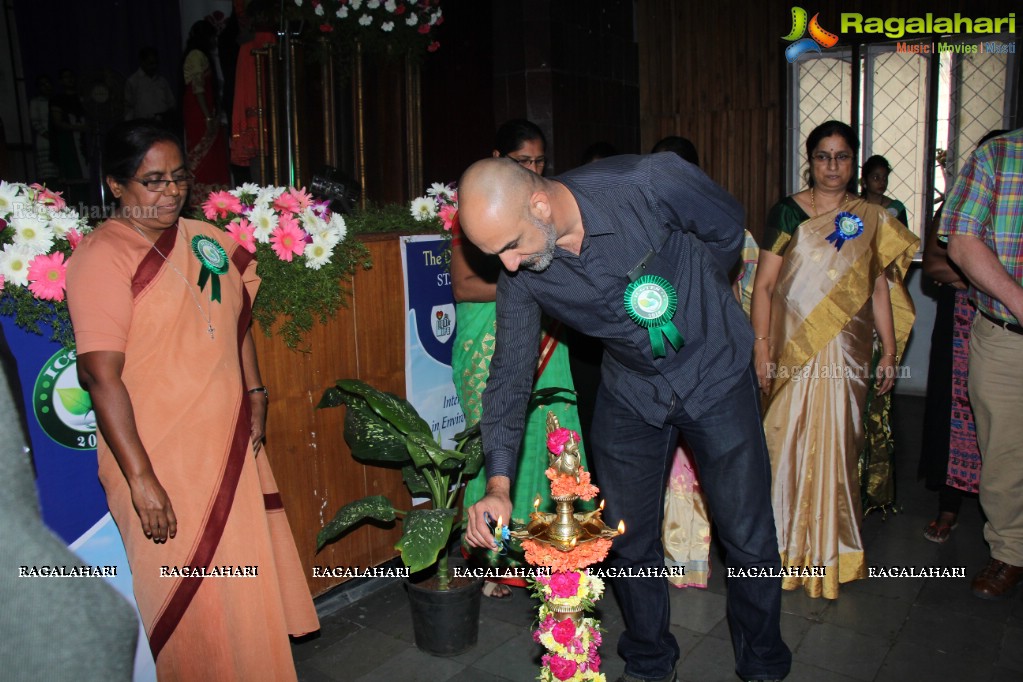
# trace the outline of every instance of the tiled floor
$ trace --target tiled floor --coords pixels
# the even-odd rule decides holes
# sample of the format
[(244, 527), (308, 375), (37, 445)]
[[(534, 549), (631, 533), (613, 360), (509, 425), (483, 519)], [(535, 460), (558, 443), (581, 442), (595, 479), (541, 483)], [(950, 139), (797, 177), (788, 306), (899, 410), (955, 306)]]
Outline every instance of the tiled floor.
[[(969, 594), (969, 579), (987, 560), (979, 509), (975, 499), (964, 502), (959, 526), (945, 546), (924, 541), (921, 531), (936, 511), (936, 496), (916, 480), (922, 400), (903, 396), (896, 401), (895, 429), (898, 440), (898, 496), (903, 511), (884, 519), (876, 513), (867, 518), (862, 531), (871, 566), (903, 565), (965, 567), (967, 579), (872, 578), (843, 586), (839, 600), (808, 599), (800, 592), (783, 593), (782, 632), (795, 657), (790, 682), (853, 681), (1006, 682), (1023, 680), (1023, 590), (1002, 602), (985, 602)], [(511, 600), (483, 599), (478, 643), (472, 650), (450, 659), (426, 655), (414, 647), (408, 606), (401, 580), (375, 582), (337, 591), (318, 601), (323, 625), (320, 637), (293, 645), (300, 680), (307, 682), (345, 681), (454, 682), (528, 681), (536, 679), (541, 651), (529, 635), (536, 608), (524, 590), (516, 589)], [(725, 588), (721, 570), (716, 570), (708, 590), (672, 590), (672, 628), (681, 646), (680, 679), (690, 682), (735, 682), (733, 655), (725, 615)], [(602, 669), (611, 682), (622, 672), (623, 663), (615, 653), (615, 642), (623, 627), (611, 590), (599, 605), (606, 630)]]

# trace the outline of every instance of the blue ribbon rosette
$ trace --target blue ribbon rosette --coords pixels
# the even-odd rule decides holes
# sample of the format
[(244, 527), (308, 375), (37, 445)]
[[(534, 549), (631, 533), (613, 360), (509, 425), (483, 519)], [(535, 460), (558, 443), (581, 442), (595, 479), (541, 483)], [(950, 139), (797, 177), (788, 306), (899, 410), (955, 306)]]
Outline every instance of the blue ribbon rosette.
[(843, 211), (836, 216), (835, 221), (835, 230), (825, 239), (829, 242), (835, 245), (836, 250), (840, 251), (845, 242), (854, 239), (862, 234), (864, 230), (864, 225), (862, 219), (858, 216), (852, 213)]

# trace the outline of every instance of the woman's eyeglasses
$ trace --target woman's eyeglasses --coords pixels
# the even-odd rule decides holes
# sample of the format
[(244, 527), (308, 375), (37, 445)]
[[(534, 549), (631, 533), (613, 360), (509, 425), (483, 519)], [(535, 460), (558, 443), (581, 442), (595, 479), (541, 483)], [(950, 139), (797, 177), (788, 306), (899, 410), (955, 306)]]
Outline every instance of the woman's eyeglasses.
[(173, 183), (182, 189), (187, 188), (193, 179), (191, 175), (175, 176), (170, 179), (148, 179), (130, 178), (134, 181), (138, 183), (151, 192), (164, 192), (171, 183)]
[(813, 161), (822, 164), (827, 164), (832, 161), (834, 161), (839, 164), (849, 163), (853, 158), (851, 154), (845, 153), (839, 153), (833, 156), (831, 156), (825, 153), (819, 153), (812, 155)]
[(545, 157), (529, 158), (531, 157), (517, 157), (508, 155), (508, 158), (525, 167), (533, 166), (537, 168), (543, 167), (546, 163)]

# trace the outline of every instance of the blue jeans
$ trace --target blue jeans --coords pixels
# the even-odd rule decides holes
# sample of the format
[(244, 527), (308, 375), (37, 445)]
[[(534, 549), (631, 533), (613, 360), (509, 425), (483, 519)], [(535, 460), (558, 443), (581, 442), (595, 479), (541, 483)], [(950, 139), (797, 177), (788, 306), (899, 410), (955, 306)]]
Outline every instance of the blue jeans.
[[(601, 388), (597, 398), (591, 442), (587, 446), (593, 457), (593, 468), (606, 501), (605, 522), (613, 527), (624, 519), (627, 531), (615, 540), (608, 562), (611, 567), (664, 567), (662, 532), (665, 489), (680, 431), (694, 454), (700, 483), (719, 537), (726, 551), (726, 567), (781, 569), (770, 495), (771, 469), (760, 416), (759, 389), (751, 366), (724, 397), (697, 419), (690, 418), (679, 404), (674, 405), (663, 428), (650, 426)], [(784, 678), (790, 668), (792, 655), (780, 636), (781, 578), (738, 577), (727, 580), (727, 612), (736, 660), (736, 671), (742, 678)], [(669, 585), (664, 578), (621, 578), (610, 580), (624, 615), (626, 628), (617, 645), (628, 675), (655, 680), (669, 674), (679, 657), (679, 647), (669, 628)]]

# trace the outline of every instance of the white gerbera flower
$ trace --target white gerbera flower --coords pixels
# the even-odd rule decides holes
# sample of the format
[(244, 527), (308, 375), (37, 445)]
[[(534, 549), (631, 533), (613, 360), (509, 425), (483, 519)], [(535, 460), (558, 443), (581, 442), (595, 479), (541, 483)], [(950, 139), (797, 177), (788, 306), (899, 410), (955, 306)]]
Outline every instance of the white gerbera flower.
[(323, 16), (325, 13), (325, 11), (322, 5), (322, 4), (318, 5), (314, 8), (314, 13), (318, 16)]
[(336, 12), (336, 16), (340, 19), (348, 18), (347, 17), (349, 13), (348, 5), (340, 6)]
[(257, 197), (261, 188), (254, 183), (248, 182), (229, 191), (230, 194), (238, 198), (247, 197)]
[(387, 0), (384, 3), (384, 7), (388, 12), (393, 13), (396, 11), (397, 6), (395, 0)]
[(306, 245), (304, 252), (306, 260), (306, 267), (317, 270), (329, 262), (333, 254), (333, 246), (328, 242), (314, 235), (312, 242)]
[(414, 13), (410, 13), (406, 19), (406, 23), (409, 27), (414, 26), (418, 23), (418, 16)]
[(432, 26), (437, 24), (440, 19), (442, 15), (442, 10), (438, 9), (433, 13), (432, 13), (428, 24)]
[(306, 207), (299, 216), (299, 221), (302, 228), (309, 234), (314, 235), (324, 231), (327, 227), (326, 223), (318, 216), (314, 213), (311, 207)]
[(269, 243), (270, 235), (278, 224), (278, 216), (272, 209), (265, 205), (256, 205), (250, 213), (248, 218), (253, 227), (253, 235), (257, 242)]
[(360, 9), (362, 5), (363, 1), (364, 0), (351, 0), (351, 8), (356, 11)]
[(381, 30), (385, 32), (391, 32), (394, 27), (394, 21), (384, 21), (381, 26)]
[(449, 203), (450, 203), (453, 197), (453, 190), (449, 185), (442, 183), (432, 183), (430, 187), (427, 191), (427, 195), (435, 198), (444, 200)]
[(13, 212), (17, 197), (22, 187), (17, 183), (11, 183), (0, 180), (0, 217), (5, 217)]
[(303, 0), (295, 0), (295, 2), (296, 6), (301, 7), (303, 3)]
[(369, 10), (380, 8), (381, 0), (367, 0), (366, 5)]
[(437, 211), (436, 202), (428, 197), (417, 197), (411, 204), (410, 212), (413, 218), (418, 221), (425, 221), (437, 216)]
[(48, 224), (48, 217), (38, 213), (27, 213), (20, 215), (16, 215), (11, 219), (10, 227), (14, 232), (13, 243), (24, 247), (34, 254), (48, 253), (54, 243), (54, 233)]
[(12, 283), (24, 287), (28, 285), (28, 272), (30, 263), (38, 254), (32, 252), (23, 245), (15, 244), (6, 244), (0, 254), (0, 274), (4, 279), (6, 283)]
[(69, 209), (65, 209), (53, 215), (50, 221), (50, 226), (56, 238), (64, 238), (68, 231), (72, 229), (79, 229), (81, 232), (80, 219), (76, 211)]
[(332, 213), (328, 226), (330, 232), (336, 238), (337, 242), (343, 241), (347, 234), (347, 225), (342, 215), (338, 213)]
[(372, 17), (368, 14), (363, 14), (359, 19), (358, 23), (363, 26), (369, 26), (373, 21)]

